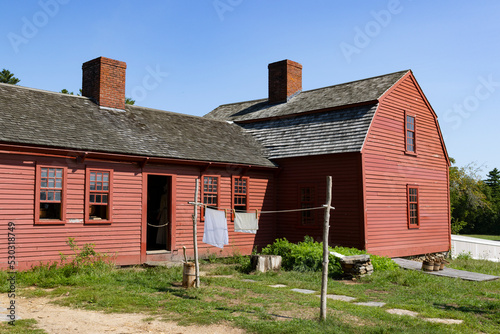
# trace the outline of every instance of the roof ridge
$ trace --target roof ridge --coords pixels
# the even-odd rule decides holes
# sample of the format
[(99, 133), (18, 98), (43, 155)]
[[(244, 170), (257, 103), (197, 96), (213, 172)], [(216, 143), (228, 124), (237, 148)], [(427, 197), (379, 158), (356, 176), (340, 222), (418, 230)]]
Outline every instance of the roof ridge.
[(219, 105), (218, 107), (225, 106), (233, 105), (237, 104), (253, 102), (263, 101), (267, 101), (269, 99), (265, 98), (261, 98), (259, 99), (249, 100), (245, 101), (229, 103)]
[[(8, 88), (24, 90), (36, 92), (52, 94), (61, 96), (77, 98), (89, 100), (93, 100), (91, 98), (83, 96), (67, 94), (65, 93), (49, 91), (47, 90), (34, 88), (23, 86), (4, 83), (0, 83), (0, 87), (8, 87)], [(214, 119), (210, 119), (200, 116), (187, 114), (171, 111), (154, 108), (147, 107), (136, 105), (126, 105), (126, 108), (135, 109), (141, 109), (150, 111), (168, 113), (174, 115), (189, 117), (200, 119), (219, 122), (228, 123), (224, 120)]]
[[(403, 70), (385, 74), (380, 75), (362, 79), (336, 84), (328, 86), (311, 89), (302, 91), (294, 96), (294, 98), (297, 97), (301, 96), (302, 94), (316, 91), (330, 88), (335, 87), (352, 84), (357, 82), (361, 82), (366, 81), (397, 74), (401, 73), (402, 74), (411, 71), (411, 69), (406, 69), (408, 70)], [(261, 99), (256, 99), (237, 102), (231, 103), (222, 104), (220, 105), (216, 108), (214, 110), (224, 106), (236, 105), (241, 104), (255, 102), (263, 101), (267, 101), (269, 99), (267, 98), (259, 98)], [(210, 113), (206, 114), (207, 115)]]
[(371, 80), (396, 74), (402, 73), (406, 73), (412, 69), (410, 69), (406, 70), (398, 71), (386, 74), (376, 76), (352, 81), (332, 85), (313, 89), (301, 92), (303, 93), (310, 92), (323, 89), (341, 86), (355, 83), (360, 82)]
[(206, 118), (202, 116), (188, 114), (177, 112), (159, 109), (148, 107), (133, 105), (126, 105), (126, 109), (141, 109), (145, 111), (156, 112), (164, 113), (173, 115), (177, 116), (181, 116), (193, 118), (205, 121), (211, 121), (220, 122), (228, 124), (230, 124), (225, 120)]
[(17, 89), (21, 89), (38, 92), (53, 94), (64, 96), (74, 97), (78, 98), (89, 99), (91, 98), (83, 96), (78, 95), (74, 95), (66, 93), (56, 92), (51, 91), (47, 90), (23, 86), (4, 83), (0, 83), (0, 86), (12, 88)]

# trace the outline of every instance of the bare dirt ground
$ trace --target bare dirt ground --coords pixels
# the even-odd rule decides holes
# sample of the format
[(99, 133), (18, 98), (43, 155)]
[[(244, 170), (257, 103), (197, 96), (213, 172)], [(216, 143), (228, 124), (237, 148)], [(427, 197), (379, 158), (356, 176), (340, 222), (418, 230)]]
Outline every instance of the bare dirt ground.
[[(145, 318), (151, 319), (149, 315), (133, 313), (134, 314), (108, 314), (100, 312), (68, 308), (54, 305), (50, 303), (50, 299), (44, 298), (26, 298), (18, 297), (16, 299), (17, 315), (23, 319), (33, 318), (38, 322), (37, 327), (46, 331), (51, 334), (69, 334), (73, 333), (92, 334), (112, 333), (129, 334), (155, 333), (176, 334), (197, 334), (201, 333), (214, 334), (222, 333), (227, 334), (241, 334), (246, 331), (223, 325), (199, 326), (180, 326), (173, 322), (167, 322), (155, 320), (144, 321)], [(9, 300), (4, 293), (0, 297), (0, 307), (4, 309), (8, 306)]]

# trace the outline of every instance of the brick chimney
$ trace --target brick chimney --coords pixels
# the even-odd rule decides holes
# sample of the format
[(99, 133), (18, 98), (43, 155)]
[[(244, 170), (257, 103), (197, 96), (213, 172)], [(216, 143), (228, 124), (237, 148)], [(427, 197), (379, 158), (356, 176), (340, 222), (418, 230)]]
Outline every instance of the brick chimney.
[(287, 59), (281, 61), (275, 62), (268, 65), (269, 95), (268, 103), (272, 104), (275, 103), (287, 102), (292, 97), (302, 91), (302, 65), (296, 62)]
[(103, 57), (98, 58), (85, 62), (82, 66), (83, 75), (82, 86), (82, 95), (94, 99), (100, 106), (125, 110), (125, 81), (126, 63), (119, 61)]

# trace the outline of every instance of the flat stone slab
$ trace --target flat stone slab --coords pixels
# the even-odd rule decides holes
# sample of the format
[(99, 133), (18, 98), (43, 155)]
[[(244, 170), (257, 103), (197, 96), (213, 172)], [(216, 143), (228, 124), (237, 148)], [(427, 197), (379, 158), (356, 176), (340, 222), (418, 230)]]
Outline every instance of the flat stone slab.
[(353, 304), (358, 305), (374, 307), (382, 307), (386, 305), (386, 303), (382, 302), (358, 302)]
[[(9, 322), (13, 320), (14, 319), (11, 319), (9, 315), (4, 314), (0, 314), (0, 322)], [(21, 320), (22, 318), (20, 316), (16, 315), (15, 316), (15, 320)]]
[(418, 316), (418, 313), (416, 312), (411, 311), (402, 309), (389, 309), (385, 311), (389, 312), (387, 313), (401, 315), (405, 315), (409, 316), (414, 317)]
[(278, 284), (274, 285), (269, 285), (269, 287), (276, 288), (283, 288), (288, 286), (286, 285), (281, 284)]
[(361, 254), (363, 255), (359, 255), (345, 256), (339, 259), (341, 263), (349, 264), (353, 264), (359, 262), (366, 262), (370, 260), (370, 256), (366, 254)]
[(313, 290), (303, 289), (294, 288), (293, 290), (292, 288), (292, 291), (305, 294), (312, 294), (317, 292)]
[(429, 274), (438, 276), (442, 276), (456, 278), (460, 278), (464, 280), (475, 281), (486, 281), (495, 280), (499, 278), (498, 276), (484, 274), (459, 270), (445, 267), (443, 270), (435, 271), (422, 271), (422, 263), (417, 261), (408, 260), (400, 258), (391, 259), (401, 267), (405, 269), (414, 270), (419, 270), (423, 272)]
[[(337, 300), (348, 302), (350, 302), (356, 299), (357, 298), (341, 295), (327, 294), (326, 296), (328, 299)], [(318, 295), (318, 297), (321, 297), (321, 295)]]
[(452, 319), (448, 319), (430, 318), (424, 318), (425, 322), (426, 321), (437, 323), (450, 324), (460, 324), (464, 321), (462, 320)]
[(256, 280), (250, 279), (243, 279), (240, 281), (245, 282), (258, 282)]
[(340, 258), (344, 258), (346, 256), (339, 253), (332, 251), (331, 250), (330, 254), (336, 257)]

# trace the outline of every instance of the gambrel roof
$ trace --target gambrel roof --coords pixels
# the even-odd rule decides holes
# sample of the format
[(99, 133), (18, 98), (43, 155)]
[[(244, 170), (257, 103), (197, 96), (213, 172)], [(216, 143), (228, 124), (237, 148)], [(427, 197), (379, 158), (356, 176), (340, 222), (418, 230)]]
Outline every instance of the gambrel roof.
[(69, 149), (143, 156), (251, 165), (269, 167), (276, 167), (266, 157), (263, 147), (250, 135), (237, 125), (222, 121), (129, 105), (123, 110), (100, 107), (89, 98), (45, 91), (0, 83), (0, 142), (12, 144), (33, 145), (51, 148)]
[(239, 122), (250, 121), (278, 117), (289, 116), (311, 111), (336, 108), (355, 105), (377, 101), (381, 96), (410, 70), (406, 70), (389, 74), (332, 86), (301, 92), (285, 103), (272, 104), (268, 104), (268, 99), (264, 99), (221, 105), (203, 117), (210, 119), (215, 119)]
[(267, 148), (270, 159), (326, 154), (353, 152), (360, 152), (376, 110), (378, 106), (378, 100), (406, 74), (408, 70), (376, 77), (308, 91), (301, 92), (287, 102), (275, 104), (269, 104), (267, 99), (258, 100), (222, 105), (203, 117), (207, 118), (232, 121), (238, 124), (251, 134)]

